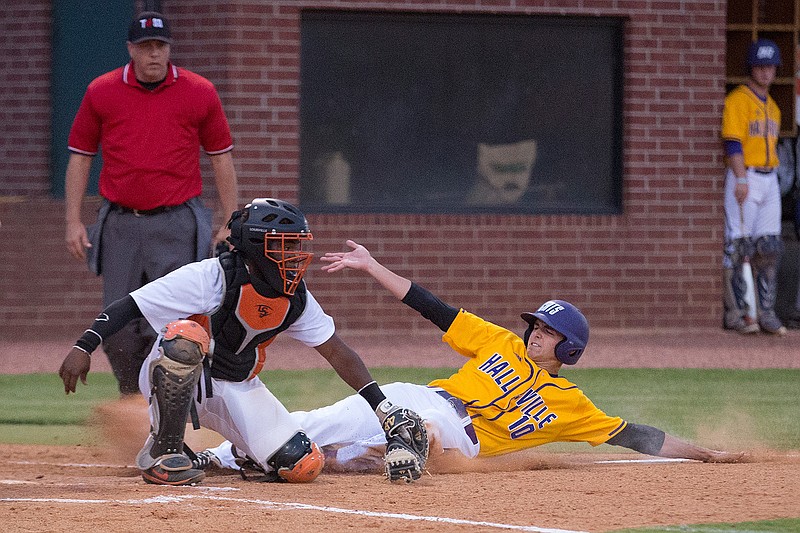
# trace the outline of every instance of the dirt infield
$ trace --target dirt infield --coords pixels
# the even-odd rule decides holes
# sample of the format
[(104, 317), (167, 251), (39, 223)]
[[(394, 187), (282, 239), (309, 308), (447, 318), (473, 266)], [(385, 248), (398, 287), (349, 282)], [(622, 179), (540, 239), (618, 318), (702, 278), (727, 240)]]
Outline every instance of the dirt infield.
[(243, 480), (237, 475), (210, 474), (200, 486), (177, 488), (146, 485), (135, 470), (94, 448), (0, 446), (0, 513), (6, 531), (47, 531), (56, 533), (86, 530), (126, 532), (153, 531), (263, 531), (267, 532), (414, 531), (577, 531), (600, 532), (624, 527), (769, 519), (800, 516), (800, 455), (763, 455), (754, 463), (719, 465), (685, 462), (636, 463), (597, 463), (603, 460), (642, 459), (642, 456), (623, 455), (526, 453), (517, 461), (477, 462), (471, 470), (448, 474), (448, 465), (431, 466), (431, 473), (413, 485), (391, 484), (378, 475), (326, 473), (309, 485), (267, 484)]
[[(148, 425), (143, 404), (113, 402), (100, 408), (94, 421), (104, 431), (106, 445), (61, 447), (0, 445), (0, 515), (6, 531), (71, 532), (90, 528), (102, 531), (298, 531), (502, 531), (601, 532), (625, 527), (755, 520), (800, 517), (800, 451), (785, 452), (753, 451), (749, 462), (734, 464), (707, 464), (685, 461), (655, 461), (643, 455), (559, 452), (539, 448), (504, 458), (469, 462), (434, 458), (424, 479), (411, 485), (387, 483), (379, 474), (344, 474), (328, 471), (309, 485), (267, 484), (243, 481), (237, 474), (211, 473), (200, 486), (179, 488), (146, 485), (131, 464)], [(781, 338), (761, 336), (746, 337), (716, 330), (595, 331), (581, 367), (800, 368), (800, 331)], [(347, 341), (362, 353), (370, 366), (457, 366), (462, 361), (433, 336), (405, 346), (374, 336), (348, 336)], [(71, 343), (71, 339), (26, 343), (0, 340), (0, 373), (55, 372)], [(313, 350), (297, 352), (296, 344), (275, 342), (269, 367), (294, 369), (327, 366)], [(194, 447), (216, 444), (217, 434), (194, 433), (188, 438)], [(103, 354), (94, 355), (93, 372), (109, 371)]]

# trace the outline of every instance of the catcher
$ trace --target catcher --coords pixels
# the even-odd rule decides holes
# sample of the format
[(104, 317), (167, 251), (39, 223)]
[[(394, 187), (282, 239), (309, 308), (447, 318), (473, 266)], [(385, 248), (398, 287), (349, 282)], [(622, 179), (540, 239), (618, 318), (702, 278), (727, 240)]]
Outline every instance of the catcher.
[(419, 478), (427, 460), (428, 442), (424, 426), (416, 414), (389, 402), (358, 355), (337, 336), (333, 322), (305, 286), (303, 276), (314, 254), (302, 249), (313, 238), (304, 215), (294, 206), (281, 200), (260, 197), (232, 215), (228, 223), (233, 250), (217, 257), (186, 265), (107, 306), (69, 352), (59, 370), (67, 394), (75, 392), (78, 378), (85, 384), (92, 353), (102, 341), (136, 317), (145, 317), (155, 331), (162, 331), (140, 372), (139, 387), (150, 403), (151, 433), (136, 460), (145, 482), (166, 485), (194, 485), (206, 475), (191, 462), (196, 458), (183, 444), (187, 418), (224, 436), (240, 451), (242, 461), (259, 469), (268, 481), (308, 482), (316, 478), (324, 466), (324, 456), (305, 430), (257, 377), (265, 362), (266, 348), (281, 332), (317, 350), (358, 394), (389, 442), (384, 460), (388, 478), (410, 482)]
[[(661, 457), (684, 458), (708, 462), (735, 462), (743, 459), (743, 454), (712, 450), (682, 441), (654, 427), (630, 422), (607, 415), (593, 404), (576, 385), (558, 375), (561, 366), (577, 364), (588, 342), (589, 326), (583, 314), (570, 303), (560, 300), (547, 301), (534, 312), (521, 313), (528, 326), (522, 338), (507, 330), (465, 311), (447, 305), (427, 290), (387, 269), (375, 260), (363, 246), (347, 240), (352, 252), (326, 254), (321, 260), (330, 263), (322, 268), (329, 272), (350, 268), (368, 273), (402, 302), (419, 312), (445, 332), (443, 340), (468, 360), (453, 376), (431, 382), (428, 386), (396, 382), (382, 387), (389, 399), (412, 409), (423, 417), (433, 448), (459, 452), (468, 458), (496, 456), (556, 441), (586, 442), (594, 446), (606, 443)], [(339, 467), (355, 471), (373, 470), (383, 438), (379, 425), (357, 396), (350, 396), (332, 405), (311, 411), (292, 413), (295, 419)], [(227, 466), (234, 464), (229, 445), (224, 445), (201, 453), (214, 456), (217, 463)]]

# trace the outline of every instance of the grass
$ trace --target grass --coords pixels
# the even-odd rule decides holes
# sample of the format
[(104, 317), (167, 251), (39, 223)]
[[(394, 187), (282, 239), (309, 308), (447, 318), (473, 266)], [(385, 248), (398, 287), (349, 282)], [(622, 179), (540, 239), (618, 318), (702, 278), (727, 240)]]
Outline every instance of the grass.
[[(605, 412), (636, 422), (657, 426), (682, 438), (699, 441), (704, 445), (740, 448), (767, 447), (780, 450), (796, 448), (800, 438), (800, 369), (735, 370), (659, 369), (564, 369), (563, 374), (577, 384)], [(111, 373), (91, 373), (88, 378), (88, 386), (79, 383), (77, 393), (65, 396), (60, 378), (54, 374), (0, 375), (0, 404), (5, 407), (0, 414), (0, 443), (68, 444), (87, 443), (91, 435), (85, 424), (95, 405), (117, 398), (116, 384)], [(306, 410), (330, 404), (353, 392), (330, 368), (303, 371), (271, 370), (262, 372), (261, 378), (289, 410)], [(378, 383), (404, 381), (424, 384), (436, 378), (450, 376), (455, 368), (376, 368), (371, 370)]]
[(782, 519), (754, 522), (744, 522), (732, 524), (703, 524), (672, 526), (639, 528), (618, 530), (610, 533), (796, 533), (800, 531), (800, 519)]
[(571, 369), (561, 373), (579, 385), (594, 403), (606, 412), (632, 421), (656, 426), (680, 437), (692, 440), (702, 440), (707, 444), (732, 445), (747, 448), (762, 446), (780, 450), (795, 449), (800, 441), (800, 369), (722, 370), (718, 369)]

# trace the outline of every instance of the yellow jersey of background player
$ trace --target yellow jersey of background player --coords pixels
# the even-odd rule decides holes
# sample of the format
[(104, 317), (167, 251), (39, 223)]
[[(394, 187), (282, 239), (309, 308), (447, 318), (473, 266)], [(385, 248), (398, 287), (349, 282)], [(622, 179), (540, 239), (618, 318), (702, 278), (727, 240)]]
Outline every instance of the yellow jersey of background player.
[[(781, 65), (780, 52), (776, 44), (768, 39), (759, 39), (749, 46), (747, 64), (749, 78), (747, 83), (736, 88), (727, 96), (723, 113), (721, 134), (724, 144), (727, 164), (724, 199), (726, 222), (723, 264), (725, 284), (725, 305), (724, 326), (744, 334), (762, 332), (784, 336), (786, 330), (774, 311), (777, 292), (777, 274), (784, 247), (781, 237), (781, 195), (777, 172), (779, 163), (777, 152), (781, 115), (776, 103), (768, 94), (777, 74), (777, 68)], [(756, 302), (747, 289), (753, 277), (748, 270), (749, 265), (754, 269)]]

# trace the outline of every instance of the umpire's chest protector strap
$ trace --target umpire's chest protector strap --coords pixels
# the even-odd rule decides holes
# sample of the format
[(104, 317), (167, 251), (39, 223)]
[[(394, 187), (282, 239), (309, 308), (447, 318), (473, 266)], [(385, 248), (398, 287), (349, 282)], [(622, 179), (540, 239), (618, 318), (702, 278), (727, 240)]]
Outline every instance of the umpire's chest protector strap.
[[(256, 365), (258, 345), (269, 341), (286, 329), (300, 317), (306, 305), (306, 289), (303, 282), (292, 297), (276, 294), (268, 296), (255, 295), (264, 299), (264, 306), (286, 309), (282, 322), (261, 331), (256, 330), (254, 336), (251, 325), (246, 328), (239, 317), (245, 315), (238, 309), (245, 289), (249, 294), (253, 294), (250, 275), (241, 256), (233, 252), (220, 254), (219, 260), (225, 276), (225, 291), (222, 305), (211, 317), (211, 329), (214, 340), (214, 353), (211, 370), (212, 377), (229, 381), (242, 381), (248, 378)], [(252, 337), (242, 346), (249, 334)]]

